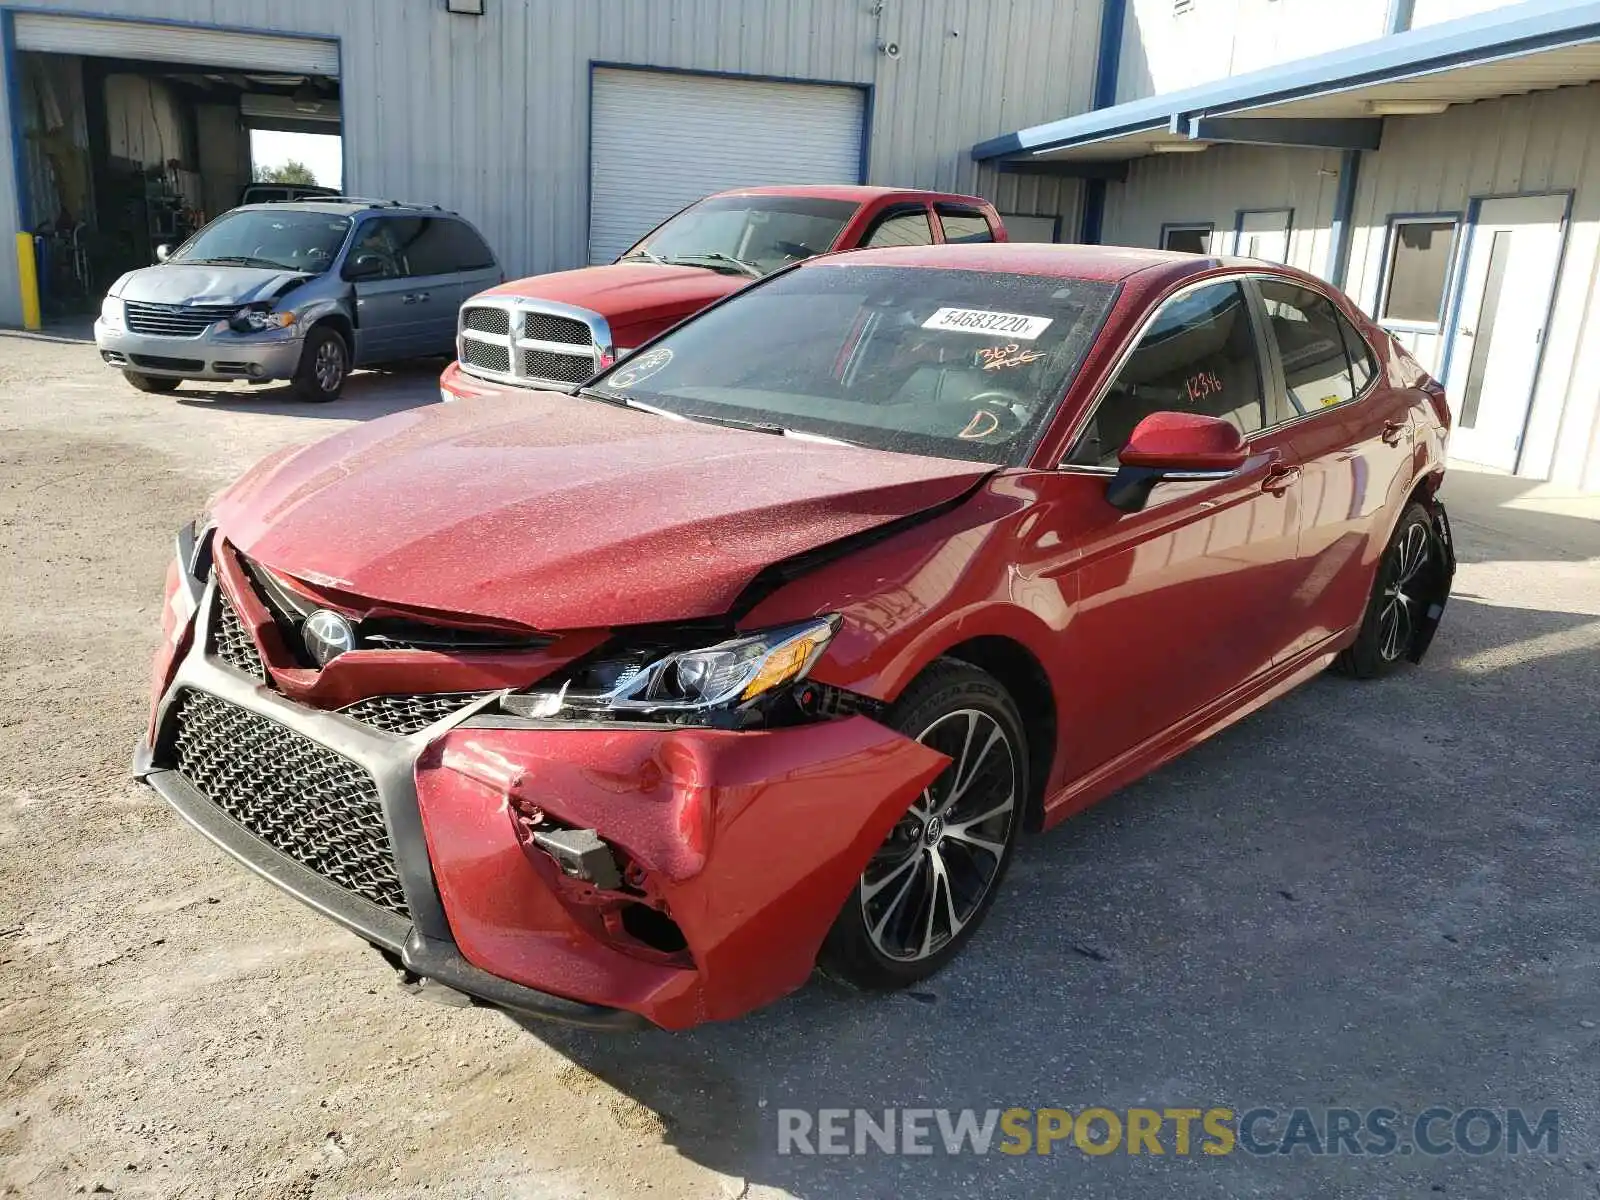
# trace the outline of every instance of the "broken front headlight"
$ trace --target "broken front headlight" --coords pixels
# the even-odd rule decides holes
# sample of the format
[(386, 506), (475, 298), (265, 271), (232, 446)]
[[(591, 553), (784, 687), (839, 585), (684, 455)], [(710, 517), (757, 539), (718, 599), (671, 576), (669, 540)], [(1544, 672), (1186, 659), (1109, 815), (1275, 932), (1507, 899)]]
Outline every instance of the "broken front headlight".
[(505, 699), (503, 707), (524, 716), (553, 716), (566, 711), (638, 716), (706, 713), (744, 708), (804, 679), (838, 628), (839, 617), (827, 616), (689, 650), (623, 653), (585, 664), (558, 686), (544, 686)]

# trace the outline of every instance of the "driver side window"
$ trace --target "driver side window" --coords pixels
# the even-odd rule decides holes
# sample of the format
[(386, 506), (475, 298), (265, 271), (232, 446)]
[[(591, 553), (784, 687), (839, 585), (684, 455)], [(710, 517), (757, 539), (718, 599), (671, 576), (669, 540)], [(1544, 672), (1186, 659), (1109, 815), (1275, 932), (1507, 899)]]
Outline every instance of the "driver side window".
[(1239, 282), (1230, 281), (1197, 288), (1168, 301), (1138, 343), (1066, 458), (1070, 464), (1115, 467), (1119, 453), (1140, 421), (1153, 413), (1170, 411), (1195, 413), (1226, 419), (1246, 437), (1265, 425), (1264, 392), (1256, 339), (1245, 295)]
[(354, 240), (346, 256), (347, 272), (359, 260), (366, 258), (376, 258), (382, 268), (380, 274), (363, 276), (367, 279), (390, 279), (399, 277), (404, 274), (401, 264), (401, 256), (392, 236), (393, 218), (370, 218), (359, 227)]

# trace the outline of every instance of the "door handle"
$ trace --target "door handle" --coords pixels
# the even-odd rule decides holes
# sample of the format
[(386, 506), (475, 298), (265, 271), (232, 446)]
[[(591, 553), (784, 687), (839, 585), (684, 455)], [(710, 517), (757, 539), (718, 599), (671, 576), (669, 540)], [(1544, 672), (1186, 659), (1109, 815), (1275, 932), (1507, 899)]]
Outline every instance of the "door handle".
[(430, 299), (430, 293), (426, 292), (404, 293), (401, 298), (403, 304), (411, 304), (425, 302)]
[(1302, 471), (1301, 466), (1279, 464), (1270, 468), (1262, 485), (1263, 492), (1278, 496), (1282, 495), (1300, 478)]
[(1387, 445), (1394, 446), (1398, 445), (1405, 433), (1409, 427), (1409, 422), (1392, 418), (1384, 423), (1381, 438)]

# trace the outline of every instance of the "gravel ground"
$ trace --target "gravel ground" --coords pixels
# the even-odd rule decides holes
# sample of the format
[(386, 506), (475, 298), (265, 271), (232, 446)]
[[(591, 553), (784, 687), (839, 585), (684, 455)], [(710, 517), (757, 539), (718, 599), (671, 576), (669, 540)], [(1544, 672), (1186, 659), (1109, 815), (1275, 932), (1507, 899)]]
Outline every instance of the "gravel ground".
[[(1595, 885), (1600, 655), (1600, 522), (1510, 507), (1517, 482), (1462, 475), (1449, 485), (1463, 561), (1446, 623), (1426, 666), (1378, 686), (1322, 678), (1023, 850), (987, 928), (956, 965), (918, 992), (868, 1000), (819, 984), (749, 1019), (686, 1034), (611, 1038), (517, 1025), (492, 1011), (439, 1009), (401, 994), (376, 954), (225, 859), (125, 774), (141, 724), (169, 536), (215, 488), (272, 448), (434, 398), (436, 367), (358, 376), (336, 406), (296, 406), (277, 388), (184, 389), (175, 399), (134, 393), (80, 341), (0, 334), (0, 1194), (162, 1196), (809, 1197), (1063, 1194), (1128, 1197), (1600, 1196), (1595, 1081), (1600, 1078), (1600, 904)], [(807, 1157), (777, 1154), (779, 1108), (920, 1106), (1393, 1107), (1411, 1115), (1429, 1106), (1561, 1109), (1559, 1153), (1448, 1157), (1166, 1156)]]

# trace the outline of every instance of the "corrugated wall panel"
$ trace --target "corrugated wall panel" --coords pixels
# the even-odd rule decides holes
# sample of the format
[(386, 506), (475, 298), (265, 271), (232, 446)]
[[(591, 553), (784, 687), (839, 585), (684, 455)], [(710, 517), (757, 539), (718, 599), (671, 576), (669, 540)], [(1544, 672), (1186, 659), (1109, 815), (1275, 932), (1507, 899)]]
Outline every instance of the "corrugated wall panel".
[[(437, 0), (97, 0), (85, 5), (109, 16), (162, 19), (340, 39), (347, 191), (427, 201), (462, 211), (483, 229), (513, 274), (577, 267), (586, 260), (590, 62), (595, 61), (866, 84), (873, 88), (869, 181), (980, 192), (1004, 211), (1064, 216), (1067, 231), (1076, 228), (1080, 190), (1075, 181), (1001, 175), (968, 159), (970, 145), (989, 137), (1087, 108), (1092, 89), (1100, 0), (885, 0), (878, 13), (864, 0), (491, 0), (483, 18), (449, 15)], [(14, 257), (0, 253), (0, 324), (20, 320)], [(0, 153), (0, 221), (17, 228), (12, 156)], [(877, 52), (879, 42), (896, 42), (902, 53), (894, 60)], [(50, 10), (41, 0), (23, 0), (22, 9)]]
[(1109, 243), (1158, 247), (1163, 223), (1212, 223), (1220, 240), (1213, 245), (1221, 253), (1231, 253), (1240, 209), (1294, 209), (1289, 252), (1289, 264), (1319, 273), (1327, 262), (1328, 234), (1338, 182), (1339, 153), (1219, 145), (1202, 153), (1154, 156), (1132, 162), (1127, 182), (1109, 186), (1104, 240)]
[[(1522, 454), (1522, 471), (1570, 485), (1600, 490), (1600, 306), (1595, 291), (1600, 264), (1600, 84), (1460, 106), (1436, 117), (1387, 120), (1382, 148), (1364, 162), (1357, 202), (1348, 291), (1370, 312), (1376, 306), (1382, 273), (1385, 238), (1390, 218), (1397, 213), (1465, 212), (1474, 197), (1556, 191), (1574, 193), (1565, 254)], [(1420, 349), (1437, 364), (1437, 339), (1425, 339)]]

